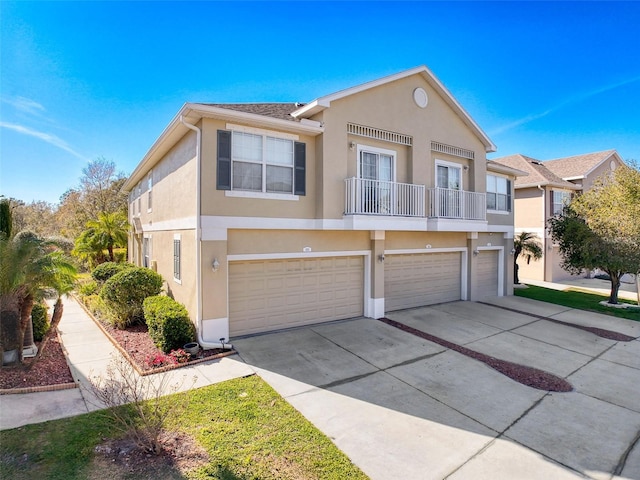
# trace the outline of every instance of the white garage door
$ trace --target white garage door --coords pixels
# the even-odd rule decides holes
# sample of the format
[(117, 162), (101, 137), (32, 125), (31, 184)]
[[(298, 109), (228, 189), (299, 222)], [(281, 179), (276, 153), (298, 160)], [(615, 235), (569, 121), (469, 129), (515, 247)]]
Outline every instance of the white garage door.
[(385, 261), (385, 309), (389, 311), (415, 307), (457, 300), (461, 300), (461, 252), (446, 252), (443, 253), (386, 255)]
[(477, 258), (478, 263), (477, 266), (477, 286), (476, 290), (479, 299), (490, 296), (498, 296), (498, 250), (490, 250), (488, 251), (480, 251), (480, 252)]
[(229, 266), (229, 309), (230, 335), (234, 336), (353, 317), (362, 316), (364, 300), (364, 261), (362, 256), (337, 257), (231, 262)]

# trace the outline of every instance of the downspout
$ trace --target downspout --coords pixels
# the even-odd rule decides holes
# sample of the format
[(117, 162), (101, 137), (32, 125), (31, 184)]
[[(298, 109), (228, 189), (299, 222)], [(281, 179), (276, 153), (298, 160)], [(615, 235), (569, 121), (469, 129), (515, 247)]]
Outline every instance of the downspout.
[(201, 254), (202, 245), (201, 208), (201, 129), (185, 121), (181, 114), (180, 122), (188, 128), (196, 132), (196, 282), (197, 300), (196, 319), (197, 341), (204, 350), (219, 348), (232, 348), (232, 344), (205, 341), (202, 336), (203, 327), (202, 322), (202, 277)]

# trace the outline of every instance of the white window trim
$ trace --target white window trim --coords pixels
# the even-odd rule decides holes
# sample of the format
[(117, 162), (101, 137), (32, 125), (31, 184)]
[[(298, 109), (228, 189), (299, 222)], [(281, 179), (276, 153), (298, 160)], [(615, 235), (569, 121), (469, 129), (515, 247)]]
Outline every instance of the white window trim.
[(263, 192), (240, 190), (225, 190), (225, 196), (229, 197), (252, 198), (261, 199), (276, 200), (299, 201), (299, 195), (281, 193), (269, 192)]
[(362, 157), (360, 153), (365, 152), (386, 155), (392, 156), (392, 177), (391, 182), (396, 182), (396, 178), (397, 152), (393, 150), (376, 147), (364, 144), (357, 144), (357, 166), (357, 178), (361, 178), (361, 161)]
[(571, 196), (572, 192), (570, 190), (556, 189), (552, 189), (551, 191), (552, 203), (553, 207), (552, 208), (551, 214), (552, 216), (556, 215), (555, 210), (556, 205), (555, 198), (555, 193), (562, 193), (567, 195), (568, 197), (568, 201), (567, 203), (563, 203), (563, 208), (571, 202)]
[(464, 166), (463, 164), (439, 159), (436, 158), (435, 162), (434, 173), (434, 184), (437, 189), (438, 175), (438, 166), (445, 166), (451, 168), (457, 168), (460, 172), (460, 186), (459, 190), (464, 192), (464, 180), (463, 176)]
[(175, 258), (175, 242), (177, 239), (180, 243), (180, 249), (178, 259), (179, 257), (180, 273), (179, 271), (180, 278), (176, 278), (175, 273), (175, 260), (174, 258), (173, 277), (174, 282), (178, 284), (182, 284), (181, 278), (182, 276), (182, 246), (181, 235), (179, 234), (174, 234), (173, 239), (174, 243), (173, 244), (174, 249), (173, 251), (173, 255)]
[[(152, 240), (153, 236), (150, 234), (144, 234), (143, 236), (142, 255), (142, 265), (143, 267), (151, 269), (152, 265), (152, 258), (153, 244)], [(144, 259), (145, 255), (144, 246), (144, 240), (147, 240), (148, 252), (148, 265), (144, 265), (145, 261)]]
[[(487, 209), (487, 213), (499, 215), (509, 215), (513, 213), (514, 207), (514, 192), (508, 192), (508, 194), (511, 198), (511, 210), (506, 211), (504, 210), (499, 210)], [(487, 178), (489, 175), (500, 178), (504, 178), (509, 181), (511, 181), (511, 188), (513, 188), (514, 182), (508, 176), (491, 173), (486, 173)], [(490, 193), (486, 187), (486, 182), (485, 185), (485, 194)], [(496, 192), (490, 192), (493, 193), (498, 193)]]
[(140, 181), (136, 187), (137, 194), (136, 198), (137, 204), (137, 216), (140, 217), (141, 215), (141, 183)]

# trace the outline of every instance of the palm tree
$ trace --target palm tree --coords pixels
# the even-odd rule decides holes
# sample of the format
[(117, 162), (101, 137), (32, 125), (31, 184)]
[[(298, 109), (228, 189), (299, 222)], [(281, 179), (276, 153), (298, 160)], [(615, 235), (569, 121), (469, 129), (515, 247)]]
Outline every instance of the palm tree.
[(1, 352), (16, 349), (21, 360), (24, 335), (27, 328), (34, 303), (50, 291), (64, 292), (71, 288), (75, 281), (76, 269), (65, 254), (57, 249), (55, 242), (44, 239), (30, 232), (22, 232), (11, 238), (0, 234), (0, 338), (2, 345)]
[(514, 284), (520, 284), (518, 273), (519, 265), (518, 267), (517, 260), (520, 254), (527, 254), (527, 264), (529, 264), (531, 258), (538, 259), (542, 258), (543, 250), (542, 252), (542, 247), (537, 237), (537, 235), (529, 232), (522, 232), (514, 238)]
[(107, 249), (109, 257), (109, 261), (115, 261), (114, 253), (113, 251), (114, 247), (121, 247), (127, 245), (128, 233), (128, 224), (126, 216), (120, 212), (112, 213), (100, 213), (97, 220), (87, 222), (88, 237), (96, 239), (96, 245), (101, 245), (103, 249)]

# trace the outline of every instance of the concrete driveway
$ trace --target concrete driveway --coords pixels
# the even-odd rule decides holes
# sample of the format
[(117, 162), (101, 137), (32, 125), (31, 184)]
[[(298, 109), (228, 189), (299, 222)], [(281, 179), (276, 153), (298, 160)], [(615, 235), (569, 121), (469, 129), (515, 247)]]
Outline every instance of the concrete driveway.
[(632, 342), (615, 342), (581, 330), (485, 304), (458, 302), (391, 313), (387, 317), (431, 334), (498, 358), (544, 370), (567, 379), (575, 390), (569, 393), (551, 393), (524, 386), (480, 362), (375, 320), (357, 319), (238, 339), (233, 343), (243, 359), (296, 408), (328, 436), (372, 479), (511, 479), (640, 478), (640, 324), (515, 297), (493, 298), (492, 303), (572, 323), (608, 329), (636, 337)]

